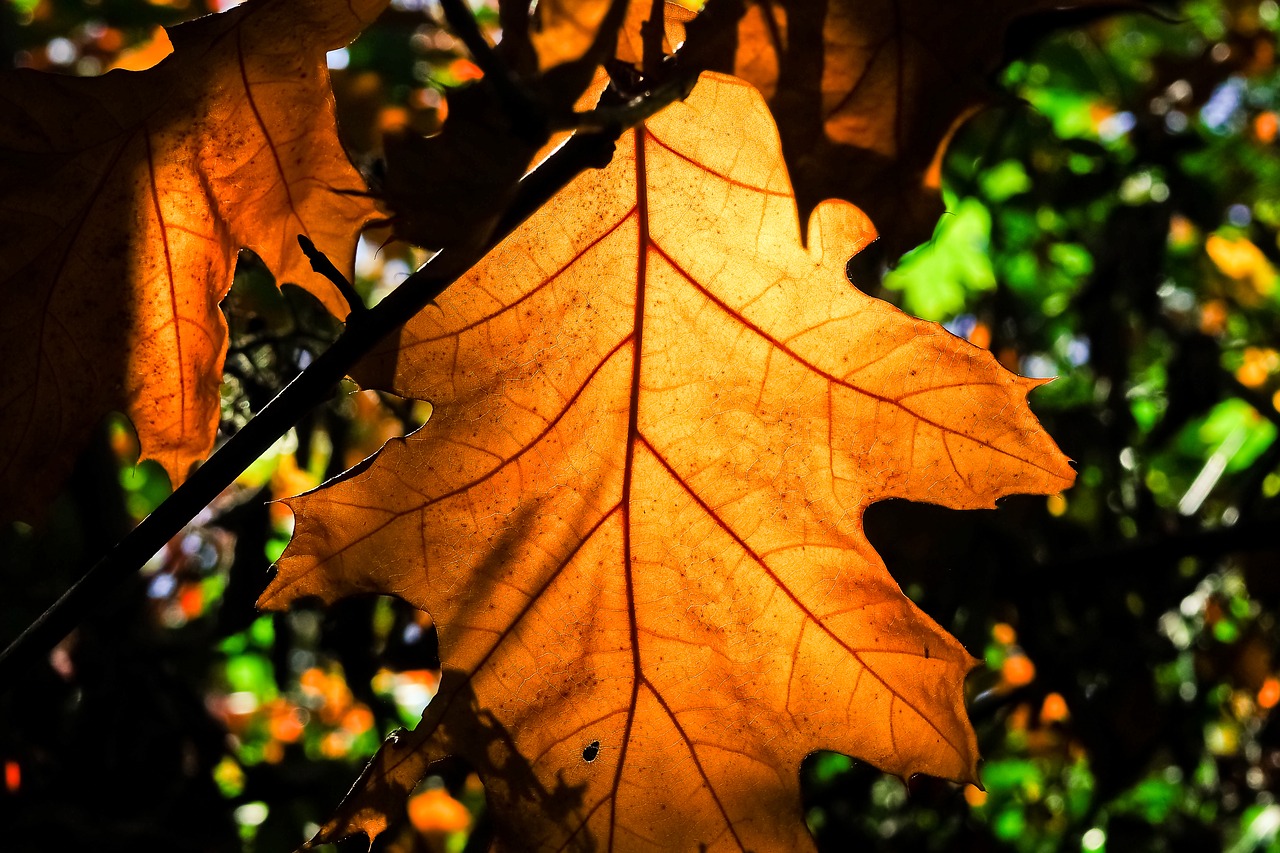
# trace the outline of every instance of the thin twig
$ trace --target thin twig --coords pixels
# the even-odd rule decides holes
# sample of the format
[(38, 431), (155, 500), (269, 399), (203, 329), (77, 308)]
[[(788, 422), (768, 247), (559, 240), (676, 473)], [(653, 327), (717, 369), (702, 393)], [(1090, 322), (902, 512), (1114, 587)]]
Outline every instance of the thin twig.
[(326, 255), (305, 235), (299, 234), (296, 239), (315, 272), (323, 276), (335, 285), (349, 304), (351, 313), (347, 321), (364, 314), (367, 310), (363, 300), (353, 286)]

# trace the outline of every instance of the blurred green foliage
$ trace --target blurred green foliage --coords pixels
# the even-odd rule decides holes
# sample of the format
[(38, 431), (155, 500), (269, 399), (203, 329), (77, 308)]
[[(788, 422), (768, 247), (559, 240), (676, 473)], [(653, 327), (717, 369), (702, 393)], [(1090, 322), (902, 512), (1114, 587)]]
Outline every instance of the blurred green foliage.
[[(974, 648), (987, 648), (972, 704), (984, 754), (983, 793), (912, 779), (908, 797), (887, 797), (875, 772), (855, 765), (836, 773), (823, 757), (808, 764), (811, 827), (836, 850), (850, 834), (882, 850), (1280, 850), (1280, 806), (1275, 802), (1280, 744), (1272, 712), (1280, 699), (1275, 660), (1280, 581), (1276, 542), (1280, 407), (1280, 295), (1277, 291), (1280, 75), (1274, 60), (1280, 9), (1275, 2), (1202, 1), (1170, 7), (1167, 15), (1128, 15), (1049, 36), (1008, 66), (999, 81), (1006, 103), (974, 120), (958, 137), (945, 163), (947, 208), (932, 243), (909, 254), (884, 278), (885, 296), (983, 346), (1022, 375), (1059, 377), (1033, 395), (1033, 403), (1081, 472), (1077, 487), (1038, 506), (1029, 499), (1008, 500), (1002, 515), (966, 532), (945, 512), (896, 504), (871, 510), (872, 539), (920, 602)], [(933, 528), (930, 542), (902, 546), (904, 534)]]

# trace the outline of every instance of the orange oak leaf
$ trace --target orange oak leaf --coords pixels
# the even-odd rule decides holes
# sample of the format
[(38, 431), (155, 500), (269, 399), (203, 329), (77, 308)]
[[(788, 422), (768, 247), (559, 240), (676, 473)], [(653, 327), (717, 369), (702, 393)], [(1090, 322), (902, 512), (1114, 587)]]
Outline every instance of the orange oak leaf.
[(333, 283), (312, 272), (295, 239), (303, 233), (350, 274), (358, 230), (375, 214), (360, 179), (338, 141), (324, 53), (348, 42), (382, 10), (388, 0), (251, 0), (242, 6), (171, 29), (173, 53), (148, 71), (113, 71), (97, 78), (75, 78), (24, 70), (0, 73), (0, 360), (10, 371), (0, 398), (0, 515), (34, 514), (56, 491), (94, 426), (111, 409), (126, 412), (138, 431), (143, 456), (161, 462), (176, 485), (213, 446), (219, 413), (218, 388), (228, 335), (218, 304), (229, 288), (239, 248), (255, 250), (278, 279), (308, 287), (335, 315), (346, 316), (347, 304)]
[(433, 416), (417, 434), (389, 442), (373, 460), (313, 493), (289, 500), (297, 530), (260, 605), (280, 609), (305, 596), (331, 601), (363, 591), (393, 594), (428, 612), (438, 628), (444, 677), (418, 728), (386, 742), (319, 839), (380, 832), (433, 760), (459, 754), (480, 772), (502, 836), (513, 849), (796, 850), (813, 847), (801, 818), (799, 763), (813, 749), (837, 749), (893, 773), (975, 780), (976, 742), (964, 710), (962, 681), (975, 662), (961, 645), (902, 594), (862, 531), (863, 512), (875, 501), (897, 496), (962, 508), (989, 507), (1009, 492), (1055, 493), (1072, 483), (1073, 471), (1026, 406), (1026, 393), (1040, 383), (1006, 373), (989, 353), (860, 292), (845, 277), (846, 260), (875, 236), (865, 216), (844, 201), (818, 205), (805, 249), (775, 127), (758, 92), (737, 79), (706, 74), (686, 103), (673, 105), (623, 140), (608, 170), (583, 175), (359, 368), (361, 382), (433, 401)]

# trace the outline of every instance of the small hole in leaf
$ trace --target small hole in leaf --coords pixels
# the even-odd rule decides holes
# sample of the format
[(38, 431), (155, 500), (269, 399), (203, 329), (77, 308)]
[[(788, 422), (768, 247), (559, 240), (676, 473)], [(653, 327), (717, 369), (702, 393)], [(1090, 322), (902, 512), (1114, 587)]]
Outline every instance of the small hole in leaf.
[(594, 761), (598, 756), (600, 748), (600, 744), (599, 741), (593, 741), (583, 749), (582, 756), (583, 760), (589, 763)]

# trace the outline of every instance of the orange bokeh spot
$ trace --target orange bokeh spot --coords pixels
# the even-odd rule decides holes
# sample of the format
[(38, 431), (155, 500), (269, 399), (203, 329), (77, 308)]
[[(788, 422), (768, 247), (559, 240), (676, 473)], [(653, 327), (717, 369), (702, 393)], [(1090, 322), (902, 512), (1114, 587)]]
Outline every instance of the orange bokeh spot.
[(284, 745), (279, 741), (273, 740), (267, 742), (263, 748), (263, 759), (266, 763), (273, 764), (279, 763), (284, 758)]
[(1031, 707), (1026, 703), (1019, 703), (1010, 714), (1007, 721), (1007, 726), (1010, 731), (1015, 732), (1024, 732), (1028, 730), (1030, 726)]
[(1011, 625), (1002, 622), (993, 626), (992, 631), (992, 636), (995, 641), (1003, 645), (1009, 645), (1015, 642), (1017, 637), (1015, 629)]
[(322, 721), (329, 725), (337, 725), (354, 702), (354, 696), (342, 678), (333, 675), (329, 680), (323, 694), (323, 704), (319, 710), (319, 715)]
[(282, 701), (273, 705), (268, 729), (272, 738), (283, 743), (294, 743), (303, 735), (305, 725), (294, 707)]
[(403, 107), (391, 105), (383, 108), (378, 114), (378, 124), (379, 130), (385, 133), (406, 128), (410, 123), (411, 116), (408, 110)]
[(1064, 721), (1069, 718), (1069, 711), (1066, 701), (1059, 693), (1053, 692), (1045, 697), (1040, 713), (1040, 722), (1045, 725)]
[(1239, 382), (1247, 387), (1256, 388), (1264, 384), (1271, 373), (1280, 367), (1280, 354), (1270, 348), (1247, 347), (1243, 354), (1243, 362), (1237, 370), (1236, 377)]
[(350, 750), (350, 739), (341, 732), (330, 732), (321, 740), (320, 751), (325, 757), (333, 759), (344, 757)]
[(1243, 385), (1247, 387), (1254, 388), (1258, 387), (1264, 383), (1267, 377), (1267, 372), (1255, 363), (1246, 362), (1238, 368), (1235, 375), (1237, 380)]
[(366, 707), (362, 705), (356, 705), (346, 712), (342, 720), (342, 728), (351, 734), (358, 735), (372, 728), (374, 723), (373, 713)]
[(131, 426), (119, 421), (112, 423), (109, 441), (113, 452), (121, 462), (132, 466), (139, 457), (140, 449), (136, 435)]
[(280, 499), (295, 496), (319, 486), (319, 478), (311, 475), (308, 471), (300, 467), (294, 454), (285, 454), (280, 457), (270, 482), (272, 495), (276, 500), (269, 504), (270, 519), (274, 527), (287, 529), (291, 526), (293, 514), (286, 504), (279, 502)]
[(1108, 104), (1101, 102), (1094, 102), (1089, 105), (1088, 109), (1091, 125), (1096, 132), (1106, 120), (1117, 114), (1115, 108)]
[(464, 831), (470, 827), (471, 815), (464, 805), (454, 798), (445, 789), (431, 789), (415, 796), (408, 802), (408, 812), (410, 820), (416, 829), (423, 833), (435, 833), (442, 834)]
[(964, 792), (964, 797), (969, 806), (976, 808), (982, 806), (986, 803), (988, 797), (988, 793), (971, 784), (965, 787)]
[(1023, 654), (1013, 654), (1006, 658), (1001, 669), (1001, 674), (1004, 684), (1010, 687), (1020, 687), (1031, 683), (1035, 677), (1035, 665)]
[(423, 669), (421, 670), (407, 670), (399, 673), (398, 679), (401, 683), (421, 685), (434, 694), (439, 682), (439, 674), (436, 670)]
[(5, 762), (4, 770), (5, 786), (7, 793), (14, 794), (19, 790), (21, 785), (21, 769), (19, 763), (14, 760), (9, 760)]
[(179, 607), (184, 616), (189, 620), (200, 616), (204, 609), (204, 598), (203, 591), (198, 584), (189, 584), (183, 586), (179, 599)]
[(464, 58), (459, 58), (451, 63), (449, 67), (450, 72), (458, 81), (463, 82), (483, 78), (483, 71), (471, 61)]
[(1264, 681), (1259, 690), (1257, 696), (1257, 702), (1260, 708), (1269, 710), (1277, 705), (1280, 701), (1280, 680), (1274, 677), (1268, 677)]
[(1207, 302), (1200, 308), (1200, 330), (1207, 335), (1219, 335), (1225, 331), (1228, 315), (1227, 307), (1223, 301), (1215, 299)]
[(980, 348), (986, 349), (990, 347), (991, 341), (991, 332), (989, 327), (983, 323), (979, 322), (975, 324), (968, 338), (969, 342)]
[(1216, 234), (1208, 236), (1205, 245), (1205, 251), (1221, 272), (1232, 279), (1249, 282), (1258, 294), (1269, 295), (1275, 288), (1276, 271), (1257, 245), (1245, 238), (1229, 238)]
[(1280, 116), (1271, 111), (1265, 111), (1256, 116), (1254, 123), (1254, 134), (1259, 141), (1269, 145), (1274, 141), (1280, 128)]
[(108, 53), (114, 53), (120, 50), (124, 45), (124, 40), (123, 33), (118, 29), (111, 27), (106, 27), (96, 39), (96, 44), (99, 49)]
[(312, 667), (302, 673), (299, 680), (300, 685), (305, 692), (313, 694), (319, 694), (323, 693), (327, 684), (328, 678), (324, 671), (318, 668)]
[(1173, 215), (1170, 220), (1169, 241), (1176, 245), (1185, 245), (1194, 239), (1196, 235), (1196, 231), (1195, 227), (1189, 220), (1182, 216), (1178, 215)]

